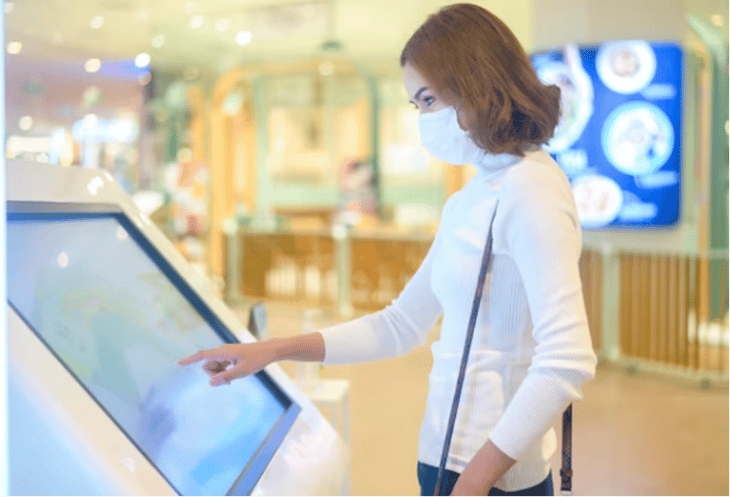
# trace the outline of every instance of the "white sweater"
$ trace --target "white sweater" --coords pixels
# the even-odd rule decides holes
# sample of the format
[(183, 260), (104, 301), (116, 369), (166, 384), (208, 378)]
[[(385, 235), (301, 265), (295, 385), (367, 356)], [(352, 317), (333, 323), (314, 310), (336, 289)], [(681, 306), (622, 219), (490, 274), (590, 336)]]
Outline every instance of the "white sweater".
[(438, 467), (489, 223), (498, 200), (498, 206), (493, 228), (493, 256), (477, 320), (463, 391), (446, 468), (460, 473), (488, 439), (517, 462), (494, 486), (502, 490), (511, 491), (532, 487), (546, 478), (557, 441), (552, 427), (569, 403), (581, 398), (581, 385), (594, 376), (596, 363), (587, 323), (578, 264), (581, 251), (581, 231), (570, 186), (563, 172), (547, 153), (538, 149), (521, 158), (507, 154), (491, 155), (477, 167), (479, 173), (444, 205), (440, 228), (422, 265), (398, 297), (384, 310), (321, 330), (325, 344), (325, 365), (372, 361), (402, 355), (425, 343), (429, 331), (443, 313), (440, 340), (432, 344), (433, 364), (425, 413), (420, 434), (419, 461)]

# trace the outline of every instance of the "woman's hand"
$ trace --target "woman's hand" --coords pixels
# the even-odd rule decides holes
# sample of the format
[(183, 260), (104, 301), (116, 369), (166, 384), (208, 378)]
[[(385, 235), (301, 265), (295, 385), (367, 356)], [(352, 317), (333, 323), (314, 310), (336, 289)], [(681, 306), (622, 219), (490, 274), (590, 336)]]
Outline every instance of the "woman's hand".
[(460, 476), (455, 485), (450, 495), (453, 496), (484, 496), (488, 494), (492, 487), (491, 484), (483, 484), (479, 482), (466, 481), (466, 479)]
[(451, 495), (487, 495), (495, 483), (516, 461), (505, 454), (489, 439), (469, 463), (459, 477), (452, 491)]
[(190, 356), (177, 361), (178, 365), (184, 366), (204, 360), (203, 369), (211, 376), (210, 385), (215, 386), (229, 383), (233, 380), (253, 374), (261, 370), (266, 366), (277, 359), (276, 354), (276, 349), (271, 342), (244, 343), (226, 344), (213, 349), (202, 350)]

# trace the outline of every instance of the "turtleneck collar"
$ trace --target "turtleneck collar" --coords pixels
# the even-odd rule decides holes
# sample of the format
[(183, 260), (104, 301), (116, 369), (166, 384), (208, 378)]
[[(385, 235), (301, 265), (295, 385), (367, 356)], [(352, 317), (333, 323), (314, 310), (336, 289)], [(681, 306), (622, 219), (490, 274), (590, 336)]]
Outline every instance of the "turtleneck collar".
[[(524, 157), (508, 153), (496, 154), (486, 153), (481, 160), (473, 163), (478, 172), (492, 173), (499, 171), (508, 167), (524, 159)], [(529, 154), (540, 150), (540, 146), (531, 146), (525, 150), (525, 157)]]
[(505, 154), (494, 154), (486, 153), (481, 160), (473, 164), (479, 171), (490, 172), (504, 168), (513, 164), (522, 159), (522, 157), (516, 155), (504, 153)]

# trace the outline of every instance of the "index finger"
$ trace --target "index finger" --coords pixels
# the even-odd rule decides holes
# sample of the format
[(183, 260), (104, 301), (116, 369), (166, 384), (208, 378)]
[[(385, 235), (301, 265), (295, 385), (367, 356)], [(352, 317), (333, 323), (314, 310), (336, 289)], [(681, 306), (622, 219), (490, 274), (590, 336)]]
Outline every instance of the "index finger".
[(207, 350), (201, 350), (187, 357), (180, 359), (176, 361), (177, 364), (183, 366), (195, 363), (200, 361), (206, 359), (212, 358), (215, 354), (215, 349), (209, 349)]

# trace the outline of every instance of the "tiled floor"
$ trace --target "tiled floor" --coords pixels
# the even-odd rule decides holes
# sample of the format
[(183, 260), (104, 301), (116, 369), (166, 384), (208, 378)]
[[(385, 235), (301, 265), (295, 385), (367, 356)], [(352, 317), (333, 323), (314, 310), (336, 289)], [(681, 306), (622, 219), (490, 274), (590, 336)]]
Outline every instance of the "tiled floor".
[[(728, 387), (701, 390), (699, 386), (643, 375), (633, 375), (609, 366), (600, 366), (595, 380), (584, 387), (585, 399), (574, 406), (573, 464), (574, 472), (573, 488), (576, 495), (728, 495)], [(352, 462), (351, 487), (353, 495), (417, 495), (419, 491), (416, 476), (418, 433), (425, 403), (431, 358), (428, 347), (422, 347), (403, 357), (369, 364), (325, 367), (321, 370), (324, 377), (348, 379), (351, 383), (351, 438)], [(267, 304), (271, 336), (288, 336), (299, 333), (303, 308), (278, 304)], [(559, 452), (553, 459), (553, 474), (559, 495)], [(319, 318), (319, 324), (337, 322), (337, 317), (330, 315)], [(243, 306), (235, 309), (245, 324), (247, 308)], [(282, 368), (293, 375), (293, 364), (284, 362)], [(438, 335), (435, 329), (431, 334), (432, 341)]]

